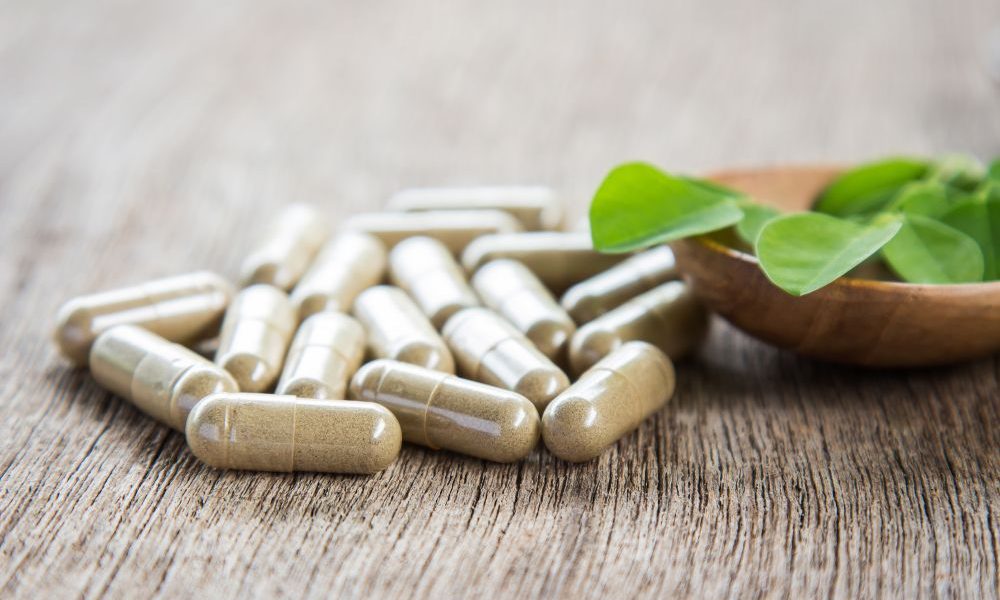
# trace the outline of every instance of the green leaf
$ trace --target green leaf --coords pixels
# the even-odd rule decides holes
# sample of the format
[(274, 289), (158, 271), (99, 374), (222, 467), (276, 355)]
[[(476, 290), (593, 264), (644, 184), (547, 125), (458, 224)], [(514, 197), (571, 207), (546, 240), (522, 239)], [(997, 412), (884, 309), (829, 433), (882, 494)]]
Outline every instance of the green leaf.
[(967, 192), (975, 189), (982, 181), (985, 175), (985, 171), (982, 164), (975, 158), (965, 155), (952, 155), (936, 160), (933, 165), (929, 174), (929, 179), (943, 183)]
[(798, 296), (804, 295), (823, 287), (849, 271), (883, 247), (901, 228), (900, 218), (887, 215), (877, 219), (871, 224), (865, 225), (819, 213), (798, 213), (776, 217), (763, 226), (756, 241), (756, 252), (762, 268), (769, 279), (788, 293)]
[(991, 163), (988, 168), (988, 178), (995, 181), (1000, 181), (1000, 157), (994, 159)]
[(840, 175), (820, 193), (814, 207), (817, 211), (836, 216), (844, 216), (876, 212), (886, 205), (899, 188), (908, 183), (920, 179), (927, 173), (929, 165), (926, 161), (900, 157), (869, 163), (850, 170)]
[(983, 254), (974, 239), (958, 230), (933, 219), (919, 215), (905, 215), (902, 227), (897, 234), (882, 250), (882, 254), (889, 266), (905, 281), (912, 283), (935, 284), (949, 284), (982, 281), (984, 266)]
[(945, 213), (949, 208), (949, 195), (947, 187), (942, 183), (934, 181), (923, 181), (906, 184), (894, 198), (889, 206), (889, 210), (894, 210), (908, 214), (916, 214), (936, 218)]
[(738, 222), (743, 216), (733, 197), (705, 185), (669, 175), (650, 165), (643, 163), (630, 163), (612, 169), (597, 191), (590, 207), (591, 232), (595, 248), (603, 252), (626, 252), (660, 243), (702, 234), (728, 227)]
[(942, 222), (972, 238), (978, 245), (983, 257), (983, 281), (991, 281), (1000, 279), (1000, 184), (995, 184), (992, 190), (985, 190), (955, 205), (941, 218)]
[(755, 243), (761, 229), (771, 219), (780, 215), (779, 211), (770, 207), (749, 202), (744, 202), (739, 205), (744, 214), (743, 218), (736, 226), (737, 232), (743, 240), (752, 245)]

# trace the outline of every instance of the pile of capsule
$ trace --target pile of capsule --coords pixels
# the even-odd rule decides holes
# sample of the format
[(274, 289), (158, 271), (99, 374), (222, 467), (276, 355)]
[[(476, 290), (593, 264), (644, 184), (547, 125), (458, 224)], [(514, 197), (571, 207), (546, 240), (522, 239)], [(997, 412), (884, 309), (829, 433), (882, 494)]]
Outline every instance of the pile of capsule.
[(54, 337), (61, 352), (77, 365), (88, 365), (95, 381), (163, 423), (185, 433), (191, 452), (208, 465), (230, 469), (372, 473), (385, 469), (398, 456), (402, 441), (500, 462), (518, 461), (531, 453), (541, 437), (551, 454), (568, 461), (592, 460), (663, 406), (673, 394), (675, 379), (672, 361), (690, 351), (706, 333), (707, 316), (683, 282), (676, 280), (673, 255), (666, 246), (631, 255), (605, 255), (593, 251), (588, 231), (555, 231), (561, 210), (552, 191), (542, 187), (407, 190), (390, 199), (389, 211), (351, 216), (332, 235), (324, 215), (308, 205), (290, 205), (274, 220), (270, 231), (243, 263), (241, 291), (216, 274), (202, 271), (76, 298), (61, 307)]

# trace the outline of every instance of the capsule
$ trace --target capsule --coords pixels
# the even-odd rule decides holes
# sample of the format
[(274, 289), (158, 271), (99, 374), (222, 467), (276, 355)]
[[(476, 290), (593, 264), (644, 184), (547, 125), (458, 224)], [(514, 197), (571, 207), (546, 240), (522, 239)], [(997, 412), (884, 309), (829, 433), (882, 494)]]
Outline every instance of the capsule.
[(376, 286), (361, 293), (354, 303), (354, 314), (367, 331), (368, 352), (376, 358), (386, 358), (417, 365), (426, 368), (454, 374), (455, 370), (454, 360), (448, 347), (430, 322), (405, 292), (395, 286)]
[(574, 322), (532, 272), (519, 262), (506, 259), (489, 262), (477, 271), (472, 280), (473, 287), (486, 306), (490, 307), (512, 324), (532, 342), (536, 348), (553, 361), (558, 362), (563, 359), (568, 342), (576, 329)]
[(361, 325), (354, 319), (344, 314), (332, 312), (324, 312), (313, 315), (303, 322), (293, 339), (277, 389), (278, 394), (317, 399), (345, 399), (348, 382), (363, 360), (365, 349), (365, 334)]
[(287, 349), (297, 323), (294, 310), (286, 294), (275, 287), (261, 284), (248, 287), (239, 293), (226, 313), (214, 362), (228, 371), (238, 383), (242, 392), (261, 392), (271, 388), (280, 373)]
[(228, 373), (189, 349), (142, 328), (130, 325), (119, 325), (105, 331), (98, 336), (91, 349), (89, 362), (92, 375), (100, 386), (130, 401), (142, 411), (172, 428), (183, 431), (189, 413), (200, 400), (214, 393), (238, 391), (237, 384)]
[(673, 252), (664, 245), (632, 256), (611, 268), (573, 286), (566, 291), (561, 300), (562, 307), (579, 323), (586, 323), (619, 306), (630, 299), (660, 284), (678, 278)]
[(551, 400), (570, 385), (567, 375), (543, 354), (522, 334), (512, 325), (495, 313), (485, 308), (470, 308), (457, 313), (446, 324), (442, 333), (458, 364), (459, 373), (468, 378), (515, 392), (529, 399), (541, 412)]
[(644, 342), (627, 342), (596, 364), (568, 389), (553, 400), (545, 411), (542, 421), (544, 442), (549, 451), (560, 459), (573, 462), (583, 462), (595, 458), (618, 440), (635, 429), (647, 418), (663, 407), (673, 394), (675, 386), (675, 373), (670, 359), (659, 349)]
[(325, 218), (315, 207), (304, 204), (293, 204), (286, 207), (279, 215), (261, 245), (254, 250), (244, 261), (241, 268), (242, 285), (248, 286), (254, 284), (269, 284), (286, 291), (291, 289), (302, 276), (328, 236), (329, 227)]
[(186, 428), (187, 443), (195, 456), (210, 466), (223, 469), (287, 472), (304, 471), (356, 474), (372, 474), (387, 468), (398, 456), (402, 441), (399, 423), (387, 409), (373, 403), (342, 400), (322, 400), (302, 399), (294, 396), (246, 393), (225, 393), (211, 396), (199, 403), (189, 416)]
[(505, 258), (516, 260), (524, 264), (554, 293), (560, 293), (572, 285), (610, 268), (629, 256), (624, 254), (602, 254), (593, 249), (590, 235), (586, 233), (570, 232), (528, 232), (526, 233), (499, 234), (480, 237), (469, 244), (462, 255), (462, 263), (468, 273), (472, 273), (489, 261)]
[(434, 239), (422, 236), (407, 239), (397, 245), (390, 253), (390, 280), (410, 295), (421, 310), (431, 321), (436, 328), (440, 328), (450, 316), (459, 310), (479, 304), (477, 297), (469, 286), (461, 269), (445, 246)]
[(653, 288), (578, 329), (570, 344), (570, 363), (575, 373), (579, 375), (627, 341), (638, 340), (648, 342), (656, 346), (674, 360), (681, 358), (693, 350), (703, 340), (708, 328), (708, 315), (685, 282), (672, 281)]
[(537, 410), (527, 399), (518, 394), (411, 364), (382, 359), (365, 364), (356, 374), (351, 383), (351, 397), (357, 400), (375, 402), (389, 409), (400, 423), (404, 440), (437, 450), (444, 449), (492, 461), (505, 463), (519, 460), (530, 454), (537, 444), (540, 433), (540, 422)]
[(215, 336), (218, 332), (223, 315), (234, 294), (233, 287), (221, 277), (211, 272), (201, 271), (155, 280), (129, 287), (74, 298), (62, 306), (57, 315), (57, 323), (53, 337), (61, 353), (78, 366), (86, 366), (91, 345), (100, 333), (117, 325), (126, 324), (141, 326), (171, 341), (187, 345)]
[(526, 230), (549, 230), (557, 228), (562, 218), (560, 203), (555, 193), (549, 188), (541, 186), (484, 186), (480, 187), (434, 188), (420, 188), (405, 190), (394, 195), (387, 204), (390, 210), (411, 211), (489, 209), (503, 210), (517, 218)]
[(325, 245), (307, 272), (293, 290), (291, 297), (301, 320), (322, 311), (348, 312), (358, 294), (366, 288), (379, 284), (384, 277), (387, 264), (387, 252), (381, 241), (365, 233), (343, 231)]
[(366, 213), (353, 216), (346, 220), (343, 226), (346, 229), (364, 231), (376, 237), (389, 248), (393, 247), (406, 238), (418, 236), (426, 236), (436, 239), (446, 246), (453, 254), (458, 255), (473, 239), (488, 234), (517, 232), (523, 229), (521, 223), (509, 213), (497, 210), (456, 210), (450, 211), (401, 212)]

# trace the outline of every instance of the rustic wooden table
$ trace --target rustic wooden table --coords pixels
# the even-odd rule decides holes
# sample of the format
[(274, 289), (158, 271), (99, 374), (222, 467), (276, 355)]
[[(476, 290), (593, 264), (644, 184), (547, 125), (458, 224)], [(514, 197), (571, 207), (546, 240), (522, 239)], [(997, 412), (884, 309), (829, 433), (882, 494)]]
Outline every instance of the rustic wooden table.
[(59, 360), (47, 339), (56, 306), (72, 295), (186, 270), (209, 268), (233, 276), (255, 233), (282, 202), (311, 199), (338, 216), (377, 207), (397, 187), (432, 183), (543, 182), (565, 191), (572, 217), (582, 214), (596, 184), (611, 165), (634, 157), (695, 173), (722, 166), (860, 159), (890, 152), (1000, 154), (1000, 89), (987, 72), (988, 32), (1000, 24), (996, 0), (846, 2), (559, 2), (199, 3), (36, 0), (0, 3), (0, 543), (0, 597), (258, 597), (285, 596), (457, 597), (499, 592), (507, 596), (997, 597), (1000, 536), (1000, 361), (996, 358), (948, 368), (903, 372), (868, 372), (815, 363), (763, 345), (718, 322), (698, 357), (680, 366), (675, 402), (591, 465), (566, 465), (540, 449), (522, 464), (499, 465), (407, 446), (394, 466), (374, 477), (224, 473), (201, 466), (187, 450), (182, 436), (157, 425)]

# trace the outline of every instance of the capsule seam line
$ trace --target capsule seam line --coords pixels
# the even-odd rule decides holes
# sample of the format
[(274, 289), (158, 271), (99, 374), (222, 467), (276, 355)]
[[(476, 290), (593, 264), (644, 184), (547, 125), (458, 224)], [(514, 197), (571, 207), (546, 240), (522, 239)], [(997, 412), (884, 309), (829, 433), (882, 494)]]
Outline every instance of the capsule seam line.
[(427, 423), (430, 410), (439, 389), (449, 377), (445, 376), (439, 380), (430, 393), (424, 410), (423, 419), (423, 432), (424, 438), (430, 448), (438, 451), (441, 447), (432, 442), (428, 432)]
[(290, 446), (290, 455), (289, 459), (290, 463), (290, 472), (295, 472), (296, 443), (297, 435), (296, 436), (297, 428), (298, 413), (300, 405), (296, 401), (293, 405), (292, 422)]

